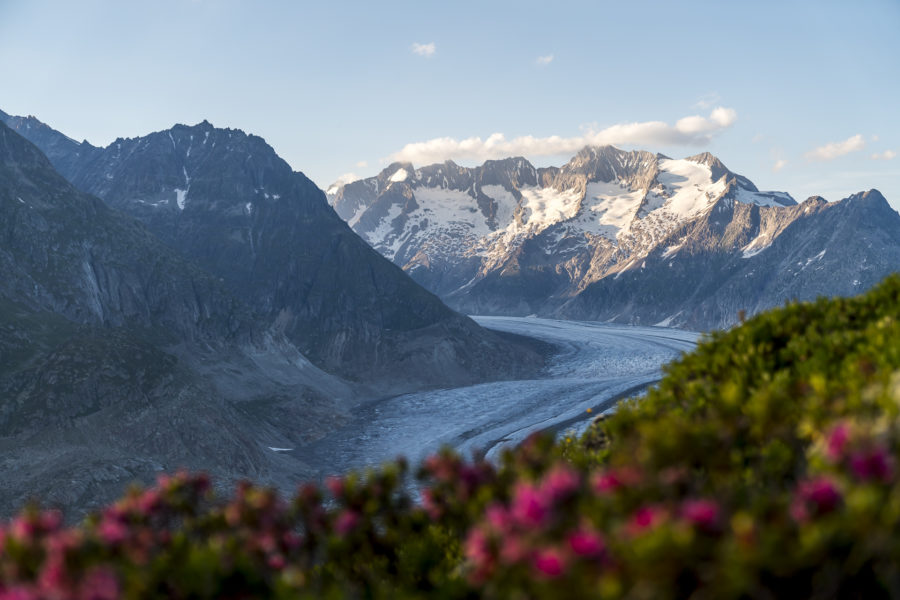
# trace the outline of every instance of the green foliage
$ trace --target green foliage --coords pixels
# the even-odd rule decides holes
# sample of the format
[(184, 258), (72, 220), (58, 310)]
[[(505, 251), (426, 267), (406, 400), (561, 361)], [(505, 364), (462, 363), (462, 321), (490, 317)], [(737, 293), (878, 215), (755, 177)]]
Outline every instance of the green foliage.
[(864, 297), (793, 305), (754, 318), (733, 331), (714, 334), (669, 368), (663, 382), (642, 399), (628, 402), (577, 439), (532, 438), (494, 465), (483, 460), (467, 461), (447, 450), (425, 461), (418, 473), (422, 494), (410, 492), (404, 463), (328, 481), (324, 488), (305, 484), (290, 501), (246, 483), (229, 500), (214, 497), (204, 476), (164, 477), (156, 488), (136, 491), (78, 527), (64, 528), (57, 514), (28, 510), (0, 531), (0, 598), (76, 597), (493, 598), (645, 598), (900, 597), (900, 323), (900, 278), (892, 277)]

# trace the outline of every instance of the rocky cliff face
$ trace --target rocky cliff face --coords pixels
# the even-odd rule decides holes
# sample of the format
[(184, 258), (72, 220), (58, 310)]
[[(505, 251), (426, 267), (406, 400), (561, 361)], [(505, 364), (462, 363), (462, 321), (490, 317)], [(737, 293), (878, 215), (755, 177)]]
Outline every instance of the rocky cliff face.
[(736, 322), (741, 309), (748, 315), (791, 299), (860, 292), (900, 266), (897, 215), (876, 191), (832, 204), (813, 199), (800, 206), (785, 192), (760, 192), (750, 180), (731, 171), (709, 152), (678, 160), (639, 151), (627, 152), (611, 147), (587, 147), (561, 168), (536, 169), (523, 158), (489, 162), (469, 170), (451, 163), (416, 169), (410, 164), (393, 164), (376, 177), (332, 188), (328, 197), (337, 211), (369, 243), (459, 310), (472, 313), (560, 316), (708, 329), (728, 326)]
[(346, 377), (387, 386), (445, 385), (501, 377), (512, 372), (537, 368), (541, 360), (533, 351), (496, 336), (451, 310), (364, 243), (329, 207), (323, 193), (301, 173), (294, 172), (261, 138), (236, 130), (215, 128), (206, 122), (190, 127), (181, 125), (136, 139), (120, 139), (102, 149), (77, 144), (33, 120), (7, 117), (22, 133), (47, 150), (49, 158), (76, 187), (133, 216), (168, 245), (223, 281), (227, 289), (283, 334), (317, 365)]

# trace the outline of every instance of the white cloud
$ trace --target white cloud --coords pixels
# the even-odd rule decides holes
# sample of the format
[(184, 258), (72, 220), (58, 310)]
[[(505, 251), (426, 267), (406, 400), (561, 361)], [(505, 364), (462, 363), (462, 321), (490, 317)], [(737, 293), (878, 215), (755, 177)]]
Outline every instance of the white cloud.
[(358, 180), (362, 178), (354, 173), (350, 172), (340, 175), (332, 184), (341, 185), (350, 183)]
[(845, 140), (838, 142), (833, 142), (814, 149), (806, 153), (806, 158), (810, 160), (823, 161), (831, 160), (849, 153), (862, 150), (865, 146), (865, 140), (861, 134), (857, 134)]
[(545, 56), (539, 56), (534, 62), (539, 66), (545, 66), (549, 64), (554, 60), (554, 54), (550, 54)]
[(764, 134), (758, 133), (751, 138), (751, 142), (754, 143), (758, 143), (764, 140), (765, 138)]
[(431, 42), (426, 44), (414, 43), (411, 46), (412, 52), (418, 55), (426, 57), (430, 57), (434, 55), (436, 51), (436, 46), (434, 42)]
[(473, 137), (460, 140), (451, 137), (435, 138), (427, 141), (408, 144), (391, 156), (390, 160), (411, 162), (417, 164), (429, 164), (450, 159), (488, 160), (520, 155), (527, 156), (548, 156), (573, 154), (587, 145), (628, 145), (649, 148), (660, 146), (704, 146), (709, 144), (714, 136), (731, 126), (737, 118), (736, 112), (729, 108), (718, 107), (712, 111), (708, 117), (692, 116), (681, 118), (673, 126), (661, 121), (654, 121), (619, 124), (599, 130), (589, 129), (579, 136), (571, 137), (554, 136), (539, 138), (529, 135), (507, 140), (502, 133), (494, 133), (487, 138)]
[(772, 168), (772, 172), (777, 172), (783, 169), (788, 163), (788, 161), (783, 159), (778, 159), (774, 164)]
[(368, 162), (364, 160), (357, 162), (356, 165), (357, 168), (367, 168), (368, 166)]
[(897, 153), (891, 150), (886, 150), (881, 153), (874, 153), (871, 155), (871, 159), (876, 160), (890, 160), (896, 157)]

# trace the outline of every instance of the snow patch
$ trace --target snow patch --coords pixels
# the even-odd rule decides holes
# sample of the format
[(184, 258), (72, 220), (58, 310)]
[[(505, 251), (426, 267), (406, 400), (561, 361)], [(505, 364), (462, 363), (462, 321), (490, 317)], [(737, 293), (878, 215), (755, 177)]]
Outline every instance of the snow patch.
[(742, 248), (742, 258), (747, 259), (757, 255), (771, 246), (772, 242), (768, 232), (761, 231), (752, 241)]
[(735, 195), (735, 199), (739, 202), (745, 204), (754, 204), (765, 207), (779, 207), (784, 205), (779, 202), (771, 196), (776, 193), (759, 194), (743, 189), (738, 189)]
[[(382, 218), (378, 225), (367, 237), (374, 243), (378, 242), (382, 244), (390, 244), (395, 235), (392, 224), (394, 220), (402, 213), (402, 206), (395, 204), (390, 207), (386, 216)], [(393, 259), (393, 255), (396, 251), (394, 249), (392, 254), (388, 255), (388, 258)]]
[(585, 196), (585, 202), (587, 209), (584, 217), (579, 221), (586, 225), (588, 231), (608, 237), (614, 241), (619, 232), (627, 229), (636, 215), (644, 196), (642, 190), (632, 191), (622, 185), (614, 183), (598, 182), (592, 182), (587, 185)]
[(676, 318), (680, 315), (682, 311), (680, 311), (672, 315), (671, 315), (655, 324), (654, 326), (659, 327), (669, 327), (675, 318)]
[(290, 452), (294, 450), (293, 448), (286, 448), (272, 447), (268, 447), (268, 449), (274, 452), (280, 453), (283, 452)]
[(714, 183), (712, 179), (711, 169), (707, 166), (686, 160), (663, 159), (659, 161), (659, 173), (657, 179), (670, 195), (661, 209), (669, 212), (679, 219), (687, 219), (698, 215), (717, 199), (721, 196), (725, 188), (724, 178)]
[(668, 246), (662, 255), (662, 258), (667, 258), (674, 255), (680, 250), (684, 243), (683, 239), (679, 244), (673, 245)]
[(530, 187), (522, 189), (523, 202), (526, 212), (523, 216), (523, 220), (528, 230), (537, 233), (554, 224), (574, 218), (579, 213), (581, 196), (576, 189), (561, 191), (551, 187), (545, 188)]
[(176, 202), (179, 210), (184, 210), (186, 197), (188, 190), (186, 189), (184, 190), (175, 188), (176, 198)]
[(408, 178), (409, 174), (404, 168), (400, 168), (388, 179), (392, 182), (400, 182), (404, 181)]
[(515, 211), (518, 206), (518, 202), (511, 192), (501, 185), (496, 185), (493, 184), (481, 186), (481, 192), (496, 202), (496, 211), (495, 216), (499, 229), (506, 229), (512, 222)]
[(252, 214), (253, 208), (253, 203), (248, 201), (245, 205), (245, 209), (248, 215)]
[(824, 249), (816, 255), (812, 257), (807, 259), (805, 263), (798, 263), (798, 266), (802, 266), (803, 270), (807, 267), (812, 263), (820, 260), (824, 257), (826, 253), (826, 249)]

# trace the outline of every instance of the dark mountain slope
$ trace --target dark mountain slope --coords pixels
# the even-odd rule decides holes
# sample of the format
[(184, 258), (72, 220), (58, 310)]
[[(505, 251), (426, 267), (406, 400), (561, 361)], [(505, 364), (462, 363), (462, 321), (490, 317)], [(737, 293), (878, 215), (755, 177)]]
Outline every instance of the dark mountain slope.
[(0, 123), (0, 361), (0, 450), (3, 454), (0, 513), (11, 512), (32, 493), (73, 508), (86, 509), (116, 495), (133, 479), (151, 481), (157, 471), (186, 466), (219, 474), (225, 481), (252, 476), (286, 488), (312, 469), (297, 457), (276, 455), (267, 446), (288, 447), (319, 436), (339, 423), (353, 396), (349, 386), (315, 368), (276, 331), (259, 326), (252, 313), (217, 280), (182, 259), (133, 220), (111, 209), (98, 199), (78, 191), (56, 173), (38, 148)]
[[(218, 129), (206, 122), (190, 127), (181, 125), (136, 139), (118, 139), (107, 148), (81, 152), (73, 160), (74, 145), (60, 151), (54, 160), (66, 177), (81, 189), (105, 200), (108, 204), (139, 219), (162, 240), (224, 281), (230, 291), (267, 319), (320, 367), (355, 379), (393, 387), (452, 384), (499, 377), (536, 368), (541, 363), (536, 353), (482, 329), (469, 319), (450, 310), (368, 246), (329, 207), (323, 193), (301, 173), (295, 173), (261, 138), (236, 130)], [(51, 138), (34, 124), (23, 132), (41, 143)]]

